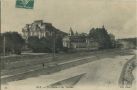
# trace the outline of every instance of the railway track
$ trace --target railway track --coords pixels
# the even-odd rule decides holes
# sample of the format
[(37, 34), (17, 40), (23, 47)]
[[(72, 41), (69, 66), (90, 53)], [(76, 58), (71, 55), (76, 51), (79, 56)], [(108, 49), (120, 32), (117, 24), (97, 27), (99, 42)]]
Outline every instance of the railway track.
[[(24, 79), (30, 77), (37, 76), (38, 75), (45, 74), (43, 75), (49, 74), (60, 71), (61, 70), (62, 70), (72, 67), (86, 63), (93, 61), (95, 61), (95, 56), (91, 56), (89, 57), (81, 58), (65, 62), (59, 63), (51, 63), (46, 67), (42, 68), (44, 67), (34, 69), (33, 67), (33, 70), (30, 70), (16, 74), (10, 75), (6, 75), (1, 77), (1, 83), (3, 83), (3, 84), (8, 82), (13, 81)], [(88, 59), (91, 58), (91, 60)]]

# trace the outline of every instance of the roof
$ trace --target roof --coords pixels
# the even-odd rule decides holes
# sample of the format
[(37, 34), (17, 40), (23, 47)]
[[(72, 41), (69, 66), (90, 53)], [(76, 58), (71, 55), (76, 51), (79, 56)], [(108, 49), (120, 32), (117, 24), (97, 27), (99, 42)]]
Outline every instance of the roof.
[(89, 38), (88, 36), (76, 35), (74, 36), (68, 36), (71, 42), (86, 42), (87, 39), (89, 39), (93, 41), (93, 38)]
[[(54, 26), (53, 27), (51, 23), (42, 22), (44, 21), (42, 20), (37, 20), (35, 21), (31, 24), (26, 24), (26, 25), (22, 30), (22, 31), (27, 30), (25, 31), (35, 30), (39, 29), (40, 30), (48, 30), (49, 32), (53, 32), (53, 31), (57, 33), (62, 33), (66, 35), (68, 34), (64, 32), (58, 29), (57, 30)], [(46, 29), (44, 29), (45, 26)], [(40, 26), (39, 24), (40, 22)], [(36, 28), (37, 28), (38, 29), (36, 29)]]

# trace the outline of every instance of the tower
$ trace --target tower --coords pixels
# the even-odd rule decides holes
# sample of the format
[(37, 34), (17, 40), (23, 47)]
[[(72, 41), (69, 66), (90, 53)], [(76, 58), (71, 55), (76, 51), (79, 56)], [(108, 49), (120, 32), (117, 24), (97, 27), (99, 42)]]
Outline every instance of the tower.
[(69, 31), (70, 36), (74, 36), (74, 33), (71, 27), (70, 28), (70, 33)]

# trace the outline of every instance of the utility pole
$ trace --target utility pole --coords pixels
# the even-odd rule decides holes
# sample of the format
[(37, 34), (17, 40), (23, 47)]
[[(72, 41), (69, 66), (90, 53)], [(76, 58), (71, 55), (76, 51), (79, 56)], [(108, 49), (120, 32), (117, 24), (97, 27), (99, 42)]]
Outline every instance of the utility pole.
[(0, 1), (0, 37), (1, 35), (1, 0)]
[(5, 48), (6, 43), (5, 45), (6, 41), (5, 36), (4, 34), (3, 45), (3, 56), (5, 56), (5, 50), (6, 46)]
[[(1, 4), (1, 0), (0, 1), (0, 38), (2, 36), (1, 30), (1, 6), (2, 8)], [(3, 35), (4, 36), (3, 39), (3, 56), (5, 56), (5, 35)], [(1, 43), (2, 43), (2, 42), (1, 41)]]
[(55, 38), (56, 40), (55, 32), (53, 32), (53, 62), (55, 59), (55, 50), (56, 46), (55, 43), (56, 45), (56, 41)]
[[(0, 1), (0, 38), (2, 36), (1, 29), (1, 6), (2, 8), (1, 4), (1, 0)], [(3, 53), (5, 57), (5, 37), (4, 35), (3, 42)], [(2, 43), (2, 42), (1, 41), (1, 43)]]
[(89, 46), (90, 48), (90, 39), (89, 37), (87, 43), (88, 41), (88, 51), (90, 51)]
[[(0, 38), (1, 36), (1, 0), (0, 1)], [(3, 66), (3, 64), (1, 58), (1, 54), (0, 57), (0, 71), (2, 70)], [(0, 77), (1, 77), (1, 72), (0, 73)], [(0, 83), (1, 83), (1, 79), (0, 78)], [(1, 84), (0, 86), (1, 89)], [(0, 43), (2, 43), (1, 41)]]

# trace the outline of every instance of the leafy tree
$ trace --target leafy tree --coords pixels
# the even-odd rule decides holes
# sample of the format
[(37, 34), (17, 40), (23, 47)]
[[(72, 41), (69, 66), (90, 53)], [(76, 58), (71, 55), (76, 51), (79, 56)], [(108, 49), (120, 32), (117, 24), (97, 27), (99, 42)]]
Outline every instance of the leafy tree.
[(51, 41), (52, 41), (50, 37), (46, 38), (42, 37), (44, 38), (39, 39), (38, 37), (34, 36), (30, 37), (28, 39), (28, 47), (32, 49), (34, 53), (35, 52), (38, 52), (36, 53), (41, 52), (51, 52), (52, 50), (52, 46)]
[(107, 31), (104, 27), (100, 28), (95, 28), (97, 29), (93, 28), (91, 29), (89, 33), (89, 37), (91, 37), (96, 41), (99, 43), (101, 49), (113, 48), (112, 47), (112, 43), (109, 35)]
[[(38, 37), (34, 36), (28, 38), (28, 47), (32, 49), (34, 53), (35, 52), (48, 52), (48, 53), (53, 51), (54, 43), (55, 45), (55, 51), (57, 52), (63, 49), (63, 46), (62, 37), (58, 35), (59, 36), (54, 37), (50, 36), (41, 38), (39, 39)], [(55, 43), (54, 41), (55, 38)]]
[(25, 44), (25, 42), (21, 35), (16, 32), (5, 32), (7, 33), (3, 33), (1, 37), (1, 40), (0, 40), (2, 43), (0, 46), (3, 50), (4, 36), (5, 38), (5, 49), (6, 53), (10, 53), (21, 54), (21, 50)]
[(57, 36), (59, 37), (56, 37), (56, 44), (55, 42), (56, 47), (55, 47), (57, 51), (59, 51), (63, 49), (63, 40), (61, 36)]
[(40, 44), (39, 39), (39, 38), (34, 36), (33, 37), (29, 37), (27, 41), (28, 43), (28, 47), (32, 49), (34, 53), (35, 51), (36, 53), (36, 51), (39, 47), (39, 42)]
[(52, 52), (52, 39), (51, 41), (52, 38), (51, 37), (45, 38), (44, 37), (40, 39), (41, 48), (41, 52)]
[(115, 36), (111, 33), (109, 34), (110, 38), (110, 39), (112, 43), (112, 47), (115, 48), (116, 47), (116, 43)]

